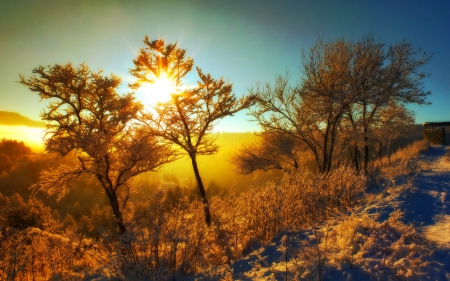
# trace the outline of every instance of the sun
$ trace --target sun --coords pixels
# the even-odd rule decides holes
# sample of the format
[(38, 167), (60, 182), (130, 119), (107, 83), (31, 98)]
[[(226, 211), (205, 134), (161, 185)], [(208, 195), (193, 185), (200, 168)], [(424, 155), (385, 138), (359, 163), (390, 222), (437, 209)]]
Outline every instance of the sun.
[(140, 95), (139, 95), (144, 103), (152, 105), (156, 105), (157, 103), (161, 103), (169, 101), (174, 94), (178, 94), (179, 90), (177, 86), (175, 85), (174, 81), (167, 77), (166, 73), (162, 73), (160, 76), (153, 79), (153, 83), (146, 83), (142, 85), (140, 91)]

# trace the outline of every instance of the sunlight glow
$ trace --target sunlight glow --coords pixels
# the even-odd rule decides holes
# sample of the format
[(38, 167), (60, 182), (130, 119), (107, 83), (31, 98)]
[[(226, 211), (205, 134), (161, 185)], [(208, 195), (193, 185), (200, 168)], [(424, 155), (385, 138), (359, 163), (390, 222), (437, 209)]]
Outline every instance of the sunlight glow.
[(10, 126), (0, 125), (0, 139), (9, 139), (13, 140), (22, 141), (28, 146), (35, 152), (42, 152), (44, 148), (43, 139), (45, 133), (43, 129), (39, 128), (35, 128), (23, 126)]
[(163, 74), (158, 77), (154, 78), (154, 83), (147, 83), (142, 85), (140, 89), (140, 96), (145, 105), (155, 105), (161, 102), (166, 102), (170, 100), (172, 96), (179, 93), (179, 89), (171, 79), (170, 80), (164, 72)]

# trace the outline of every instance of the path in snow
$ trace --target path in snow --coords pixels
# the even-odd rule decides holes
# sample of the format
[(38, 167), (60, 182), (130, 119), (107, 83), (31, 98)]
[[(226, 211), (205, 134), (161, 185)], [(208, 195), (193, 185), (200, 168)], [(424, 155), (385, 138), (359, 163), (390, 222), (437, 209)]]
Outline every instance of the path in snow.
[(405, 193), (401, 196), (403, 203), (399, 206), (405, 213), (405, 220), (415, 225), (431, 241), (435, 242), (442, 248), (450, 249), (450, 163), (445, 161), (443, 156), (447, 151), (447, 146), (439, 145), (441, 146), (430, 146), (429, 150), (420, 157), (420, 160), (429, 161), (431, 164), (429, 170), (422, 171), (418, 176), (414, 182), (416, 188), (415, 192)]

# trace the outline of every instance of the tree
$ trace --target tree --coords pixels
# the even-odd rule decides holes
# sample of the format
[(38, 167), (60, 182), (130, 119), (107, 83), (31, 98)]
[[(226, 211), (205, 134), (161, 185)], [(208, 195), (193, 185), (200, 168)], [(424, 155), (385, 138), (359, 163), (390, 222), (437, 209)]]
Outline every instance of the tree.
[(33, 70), (34, 76), (27, 78), (20, 76), (20, 83), (26, 86), (33, 92), (37, 92), (42, 100), (51, 100), (46, 110), (41, 114), (41, 118), (47, 122), (47, 136), (45, 140), (45, 148), (47, 152), (56, 156), (57, 161), (63, 158), (72, 158), (74, 162), (69, 165), (62, 164), (55, 168), (46, 170), (40, 174), (39, 182), (33, 186), (37, 190), (41, 190), (51, 194), (58, 194), (58, 200), (75, 187), (77, 181), (84, 173), (93, 176), (103, 188), (107, 195), (116, 219), (120, 234), (126, 233), (126, 229), (122, 213), (129, 196), (132, 178), (139, 174), (157, 169), (161, 165), (172, 160), (172, 151), (166, 146), (161, 144), (157, 138), (150, 136), (137, 129), (135, 118), (142, 105), (134, 100), (133, 92), (121, 96), (115, 91), (122, 80), (114, 75), (108, 76), (102, 76), (101, 71), (94, 73), (84, 64), (74, 68), (70, 63), (65, 65), (54, 64), (47, 69), (41, 66)]
[(268, 83), (263, 87), (259, 86), (255, 89), (251, 89), (251, 93), (257, 95), (257, 106), (251, 110), (251, 114), (261, 126), (265, 132), (277, 132), (281, 134), (288, 134), (306, 144), (314, 156), (319, 172), (324, 173), (330, 172), (340, 122), (347, 106), (355, 101), (355, 96), (349, 94), (347, 81), (349, 65), (353, 56), (351, 46), (352, 45), (340, 39), (333, 44), (326, 44), (319, 40), (310, 50), (309, 54), (303, 53), (303, 63), (304, 75), (300, 83), (294, 87), (289, 87), (289, 77), (284, 78), (278, 77), (273, 88)]
[(32, 150), (27, 146), (25, 144), (23, 141), (20, 142), (16, 140), (11, 140), (5, 139), (3, 138), (0, 142), (0, 154), (4, 154), (8, 156), (9, 158), (14, 159), (22, 156), (31, 154)]
[(152, 83), (162, 75), (167, 76), (178, 87), (180, 93), (173, 93), (170, 101), (154, 105), (152, 111), (143, 115), (142, 120), (147, 126), (149, 134), (161, 137), (178, 147), (180, 153), (186, 155), (190, 158), (200, 193), (204, 204), (205, 220), (207, 224), (211, 224), (210, 210), (205, 188), (200, 175), (197, 162), (197, 155), (211, 155), (216, 153), (219, 147), (214, 143), (215, 139), (210, 136), (215, 124), (220, 120), (250, 106), (253, 101), (252, 96), (237, 99), (232, 92), (232, 85), (222, 79), (218, 80), (214, 79), (208, 74), (204, 74), (200, 68), (196, 67), (199, 78), (197, 86), (189, 88), (182, 88), (182, 80), (191, 70), (193, 66), (193, 59), (186, 56), (186, 50), (178, 48), (177, 44), (165, 44), (164, 40), (149, 41), (147, 36), (143, 41), (146, 47), (141, 49), (139, 54), (134, 61), (135, 68), (130, 70), (131, 74), (138, 78), (137, 82), (131, 86), (138, 89), (143, 83)]
[[(289, 134), (306, 144), (315, 157), (319, 172), (326, 173), (331, 170), (333, 161), (337, 155), (335, 147), (339, 144), (353, 146), (353, 162), (356, 169), (360, 169), (360, 146), (363, 146), (364, 156), (363, 170), (367, 173), (369, 155), (370, 127), (374, 125), (379, 110), (393, 101), (402, 105), (413, 103), (421, 105), (426, 103), (426, 96), (431, 93), (424, 91), (423, 82), (428, 75), (418, 70), (431, 59), (423, 55), (417, 58), (420, 49), (414, 50), (410, 43), (405, 42), (385, 48), (384, 44), (374, 42), (373, 38), (370, 36), (356, 43), (348, 42), (342, 39), (326, 43), (320, 39), (310, 50), (308, 54), (303, 50), (303, 75), (299, 84), (294, 87), (288, 87), (288, 78), (278, 77), (273, 88), (268, 84), (250, 91), (257, 96), (257, 107), (250, 112), (266, 132), (270, 131)], [(359, 144), (361, 138), (364, 144)]]
[(12, 167), (12, 163), (9, 156), (5, 154), (0, 154), (0, 175), (4, 172), (8, 172), (11, 168)]
[(391, 141), (401, 137), (406, 136), (412, 132), (414, 123), (414, 113), (403, 106), (391, 101), (388, 105), (380, 109), (378, 116), (370, 130), (370, 135), (377, 143), (379, 162), (382, 158), (382, 153), (381, 151), (387, 140), (387, 156), (390, 160), (391, 148)]
[(32, 150), (22, 141), (20, 142), (16, 140), (9, 140), (3, 138), (0, 142), (0, 175), (3, 171), (8, 172), (13, 166), (14, 160), (22, 156), (31, 154)]
[(7, 227), (12, 227), (19, 230), (25, 229), (28, 227), (37, 227), (45, 231), (56, 231), (61, 225), (58, 221), (52, 214), (50, 208), (44, 205), (41, 201), (31, 197), (27, 202), (24, 202), (22, 197), (17, 192), (10, 197), (4, 197), (0, 195), (0, 202), (2, 207), (0, 207), (0, 222), (3, 221), (3, 225)]
[(299, 168), (299, 153), (303, 148), (297, 139), (287, 134), (265, 132), (260, 135), (261, 141), (257, 143), (252, 143), (248, 145), (244, 145), (236, 154), (232, 156), (232, 162), (236, 167), (237, 172), (244, 175), (252, 173), (257, 170), (261, 170), (266, 171), (276, 169), (288, 172), (288, 173)]
[(357, 94), (358, 99), (352, 110), (347, 112), (349, 117), (363, 133), (363, 139), (364, 157), (363, 168), (366, 174), (369, 160), (369, 131), (371, 126), (376, 122), (378, 111), (393, 102), (403, 105), (413, 103), (421, 105), (427, 104), (426, 99), (430, 92), (424, 92), (424, 79), (429, 75), (418, 70), (430, 60), (431, 56), (425, 56), (425, 52), (417, 57), (421, 49), (414, 50), (411, 43), (404, 42), (390, 46), (386, 49), (384, 44), (375, 42), (372, 35), (364, 38), (353, 46), (355, 56), (351, 65), (351, 76), (349, 82), (351, 91)]

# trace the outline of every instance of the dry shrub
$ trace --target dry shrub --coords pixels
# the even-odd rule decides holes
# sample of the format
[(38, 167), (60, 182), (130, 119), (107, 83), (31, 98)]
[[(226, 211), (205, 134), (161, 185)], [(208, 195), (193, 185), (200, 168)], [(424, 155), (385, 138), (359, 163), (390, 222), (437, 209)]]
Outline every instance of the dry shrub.
[(160, 190), (151, 201), (137, 204), (134, 208), (134, 214), (133, 223), (129, 223), (128, 227), (129, 231), (121, 239), (114, 251), (120, 255), (122, 273), (128, 278), (139, 280), (156, 280), (165, 279), (171, 276), (192, 274), (198, 270), (203, 262), (203, 258), (208, 251), (206, 238), (209, 231), (204, 223), (202, 207), (200, 202), (189, 202), (187, 198), (182, 198), (168, 211), (164, 203), (167, 198), (164, 192)]
[(426, 141), (422, 140), (421, 141), (417, 141), (403, 148), (398, 150), (388, 159), (387, 157), (383, 158), (381, 162), (378, 161), (373, 163), (370, 170), (370, 177), (373, 183), (387, 187), (392, 187), (401, 184), (406, 184), (411, 185), (413, 181), (420, 171), (428, 168), (428, 163), (425, 162), (418, 159), (421, 153), (422, 153), (429, 149), (429, 145)]
[(128, 278), (141, 279), (158, 279), (201, 272), (214, 265), (227, 264), (247, 253), (255, 246), (269, 241), (282, 230), (291, 229), (299, 229), (316, 220), (325, 219), (330, 211), (343, 210), (355, 204), (357, 198), (364, 190), (365, 178), (350, 169), (341, 168), (326, 175), (319, 175), (303, 170), (293, 175), (286, 175), (280, 183), (271, 182), (262, 187), (252, 188), (238, 195), (231, 193), (225, 196), (216, 196), (210, 199), (210, 205), (213, 216), (211, 227), (207, 228), (204, 222), (201, 202), (181, 198), (168, 210), (166, 204), (167, 194), (161, 190), (150, 202), (137, 204), (133, 207), (134, 217), (130, 220), (129, 231), (113, 252), (120, 253), (123, 274)]
[(391, 157), (391, 161), (402, 161), (406, 160), (415, 159), (419, 157), (420, 153), (427, 151), (429, 148), (429, 144), (428, 142), (424, 140), (419, 140), (421, 141), (416, 141), (412, 143), (412, 144), (405, 147), (396, 151)]
[(399, 210), (395, 210), (386, 221), (380, 222), (376, 220), (378, 216), (364, 213), (352, 214), (344, 218), (337, 224), (331, 228), (332, 236), (331, 234), (328, 247), (330, 253), (328, 256), (331, 266), (341, 267), (344, 264), (350, 264), (351, 267), (356, 267), (362, 270), (366, 275), (378, 280), (387, 280), (394, 277), (399, 279), (415, 277), (424, 275), (427, 264), (424, 260), (429, 253), (429, 247), (424, 239), (420, 236), (412, 225), (406, 225), (400, 220), (403, 214)]
[(104, 256), (95, 241), (89, 240), (83, 240), (78, 243), (73, 243), (68, 239), (62, 236), (43, 231), (38, 228), (28, 228), (19, 231), (18, 229), (8, 228), (3, 230), (0, 237), (0, 280), (57, 280), (80, 279), (88, 277), (90, 273), (103, 269), (104, 260)]
[(385, 157), (380, 161), (374, 161), (372, 164), (372, 168), (382, 168), (388, 166), (394, 166), (399, 163), (407, 161), (416, 160), (421, 154), (429, 149), (429, 143), (424, 140), (419, 140), (421, 141), (416, 141), (411, 144), (399, 149), (389, 157)]
[[(37, 277), (45, 279), (69, 279), (73, 277), (92, 278), (96, 276), (107, 275), (129, 280), (157, 280), (180, 277), (204, 271), (212, 266), (231, 263), (260, 245), (271, 240), (282, 231), (302, 230), (326, 220), (333, 214), (350, 209), (360, 201), (366, 187), (366, 177), (350, 168), (341, 167), (326, 174), (315, 174), (303, 169), (292, 175), (285, 175), (280, 182), (270, 182), (261, 187), (254, 187), (238, 195), (232, 192), (227, 195), (211, 197), (212, 224), (209, 228), (205, 225), (202, 202), (187, 197), (171, 198), (167, 192), (160, 191), (148, 201), (129, 205), (126, 211), (127, 233), (118, 239), (110, 230), (107, 222), (110, 214), (95, 207), (90, 221), (96, 229), (94, 239), (75, 238), (78, 244), (61, 237), (61, 243), (54, 243), (45, 232), (34, 230), (31, 241), (29, 230), (1, 236), (2, 248), (0, 270), (3, 279), (18, 279)], [(330, 226), (315, 229), (308, 240), (289, 241), (302, 247), (287, 247), (288, 242), (284, 241), (286, 249), (296, 249), (296, 262), (289, 265), (289, 273), (302, 279), (320, 278), (326, 268), (337, 267), (347, 264), (361, 268), (367, 275), (382, 279), (386, 276), (408, 277), (419, 274), (424, 264), (417, 255), (423, 248), (422, 243), (412, 227), (402, 224), (396, 211), (386, 222), (377, 222), (375, 216), (361, 213), (334, 219)], [(392, 156), (391, 163), (378, 166), (379, 176), (390, 180), (392, 187), (399, 176), (415, 174), (421, 169), (414, 159), (427, 145), (422, 142), (405, 149)], [(40, 259), (33, 259), (33, 254), (39, 253)]]
[[(293, 256), (285, 266), (285, 270), (289, 276), (295, 280), (330, 280), (337, 277), (337, 272), (343, 275), (338, 279), (375, 280), (421, 280), (425, 276), (428, 265), (427, 258), (430, 254), (429, 246), (424, 238), (417, 233), (413, 226), (406, 225), (401, 221), (402, 213), (398, 210), (393, 212), (387, 220), (381, 222), (377, 220), (377, 214), (369, 215), (363, 212), (353, 212), (346, 215), (342, 214), (329, 221), (324, 225), (313, 228), (305, 232), (306, 238), (301, 235), (296, 235), (291, 238), (291, 244), (289, 256)], [(271, 266), (282, 269), (283, 261)]]
[[(259, 241), (264, 243), (269, 241), (281, 231), (300, 229), (319, 219), (325, 219), (330, 211), (343, 210), (354, 204), (365, 188), (365, 179), (363, 175), (355, 174), (351, 169), (341, 168), (326, 175), (313, 174), (304, 169), (294, 175), (286, 175), (280, 183), (271, 182), (260, 188), (252, 188), (238, 196), (234, 195), (223, 197), (216, 197), (211, 200), (211, 208), (215, 217), (215, 223), (214, 227), (216, 238), (211, 242), (216, 242), (221, 250), (222, 260), (230, 260), (235, 259), (250, 251), (253, 245)], [(215, 260), (219, 260), (220, 256), (216, 256)]]

